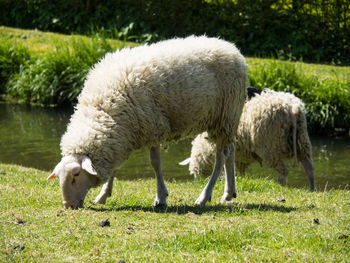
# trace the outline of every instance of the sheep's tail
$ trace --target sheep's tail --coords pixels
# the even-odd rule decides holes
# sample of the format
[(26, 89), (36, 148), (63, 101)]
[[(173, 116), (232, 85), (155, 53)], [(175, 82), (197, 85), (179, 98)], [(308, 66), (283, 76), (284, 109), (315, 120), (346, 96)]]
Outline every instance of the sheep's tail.
[(179, 165), (184, 165), (182, 166), (187, 165), (190, 163), (191, 158), (190, 157), (186, 159), (181, 162), (179, 162)]
[(293, 146), (294, 162), (294, 166), (298, 165), (297, 164), (297, 140), (296, 136), (297, 130), (297, 124), (296, 115), (293, 111), (292, 116), (293, 132)]

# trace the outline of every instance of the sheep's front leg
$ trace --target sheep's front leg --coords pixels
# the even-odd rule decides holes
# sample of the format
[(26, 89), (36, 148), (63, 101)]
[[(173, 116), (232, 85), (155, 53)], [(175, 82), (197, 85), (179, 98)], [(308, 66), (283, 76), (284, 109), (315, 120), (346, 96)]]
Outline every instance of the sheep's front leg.
[(94, 202), (97, 204), (104, 204), (106, 203), (106, 199), (111, 196), (112, 193), (113, 183), (114, 178), (115, 177), (111, 176), (108, 181), (104, 184), (101, 190), (101, 191), (97, 197), (96, 197)]
[(227, 201), (229, 201), (233, 198), (236, 198), (237, 194), (236, 195), (235, 178), (235, 160), (234, 145), (232, 144), (228, 147), (227, 156), (224, 167), (225, 169), (225, 188), (224, 193), (221, 199), (221, 203), (223, 203)]
[(157, 193), (156, 198), (154, 202), (154, 206), (166, 206), (167, 204), (166, 199), (168, 195), (168, 192), (165, 185), (163, 178), (161, 167), (161, 163), (160, 146), (156, 146), (158, 147), (151, 147), (150, 152), (150, 158), (151, 164), (155, 172), (157, 180)]
[(198, 198), (195, 202), (195, 205), (199, 206), (203, 206), (207, 203), (206, 202), (211, 200), (212, 192), (215, 185), (216, 181), (222, 170), (223, 165), (225, 161), (225, 156), (224, 151), (222, 147), (217, 147), (216, 158), (213, 171), (209, 180), (209, 181)]
[(310, 191), (314, 191), (315, 189), (314, 172), (314, 165), (312, 159), (309, 157), (305, 157), (302, 161), (302, 163), (304, 167), (306, 173), (308, 177), (310, 185)]

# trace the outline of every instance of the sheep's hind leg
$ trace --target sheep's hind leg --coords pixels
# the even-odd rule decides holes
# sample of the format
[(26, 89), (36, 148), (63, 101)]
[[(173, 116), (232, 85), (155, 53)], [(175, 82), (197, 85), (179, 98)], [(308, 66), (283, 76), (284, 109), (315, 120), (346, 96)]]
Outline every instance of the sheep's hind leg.
[(314, 171), (314, 165), (312, 159), (310, 157), (306, 157), (301, 161), (304, 167), (306, 173), (308, 177), (310, 185), (310, 191), (315, 191)]
[(112, 192), (113, 184), (114, 177), (112, 176), (111, 176), (108, 181), (104, 184), (99, 195), (96, 197), (94, 202), (97, 204), (104, 204), (106, 203), (106, 199), (111, 196)]
[(215, 185), (216, 181), (222, 170), (222, 169), (225, 159), (224, 149), (221, 147), (217, 147), (216, 158), (213, 171), (209, 180), (209, 181), (203, 190), (198, 198), (195, 202), (195, 205), (199, 206), (203, 206), (207, 203), (206, 202), (211, 200), (212, 192)]
[(236, 195), (235, 178), (235, 159), (234, 146), (232, 143), (228, 148), (227, 155), (228, 155), (224, 165), (225, 171), (225, 188), (224, 193), (221, 199), (221, 203), (226, 203), (224, 202), (229, 201), (233, 198), (236, 198), (237, 194)]
[(288, 174), (288, 169), (285, 164), (281, 161), (279, 161), (276, 166), (275, 169), (278, 173), (278, 183), (283, 186), (286, 184), (286, 178)]
[(160, 146), (156, 146), (158, 147), (151, 147), (150, 152), (150, 158), (151, 164), (155, 172), (157, 180), (157, 193), (156, 198), (154, 202), (154, 206), (166, 206), (167, 204), (166, 197), (167, 199), (168, 193), (163, 178), (161, 167), (161, 163)]

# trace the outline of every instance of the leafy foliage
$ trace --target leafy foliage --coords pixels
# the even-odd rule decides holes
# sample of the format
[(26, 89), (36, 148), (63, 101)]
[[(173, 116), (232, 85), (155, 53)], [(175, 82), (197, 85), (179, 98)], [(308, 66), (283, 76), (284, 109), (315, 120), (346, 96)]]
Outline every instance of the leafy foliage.
[(31, 56), (28, 50), (21, 45), (14, 45), (16, 46), (11, 45), (5, 41), (1, 41), (0, 44), (0, 94), (5, 92), (5, 84), (8, 80), (12, 79), (17, 72), (19, 72), (21, 66), (25, 65), (31, 60)]
[(32, 63), (24, 64), (20, 67), (18, 74), (9, 82), (7, 89), (7, 93), (13, 97), (17, 97), (26, 102), (44, 105), (56, 105), (74, 102), (81, 90), (87, 73), (93, 64), (100, 59), (107, 52), (112, 50), (111, 46), (104, 40), (95, 38), (90, 43), (80, 42), (73, 42), (73, 45), (69, 47), (67, 46), (56, 47), (55, 51), (40, 54), (36, 56)]
[(350, 64), (350, 15), (350, 5), (348, 0), (331, 0), (327, 1), (313, 0), (306, 1), (284, 0), (266, 0), (262, 1), (250, 0), (140, 0), (107, 0), (103, 1), (89, 0), (82, 1), (34, 0), (7, 0), (0, 2), (0, 21), (2, 25), (25, 28), (36, 28), (46, 31), (87, 34), (102, 32), (113, 38), (140, 42), (193, 34), (206, 34), (210, 36), (218, 36), (236, 43), (245, 55), (258, 55), (263, 56), (280, 55), (281, 57), (301, 59), (305, 61)]

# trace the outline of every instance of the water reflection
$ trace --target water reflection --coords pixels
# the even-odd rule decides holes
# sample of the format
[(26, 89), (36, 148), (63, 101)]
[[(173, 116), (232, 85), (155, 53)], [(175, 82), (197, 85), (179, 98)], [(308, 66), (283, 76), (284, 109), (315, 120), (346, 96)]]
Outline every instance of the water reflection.
[(30, 167), (48, 170), (52, 168), (60, 157), (59, 147), (60, 137), (64, 133), (66, 124), (73, 109), (45, 109), (38, 107), (33, 107), (21, 105), (13, 105), (0, 103), (0, 161), (4, 163), (12, 163)]
[[(0, 162), (16, 164), (51, 171), (60, 159), (59, 141), (66, 128), (72, 109), (45, 109), (37, 107), (0, 103)], [(319, 190), (334, 188), (344, 188), (350, 184), (350, 138), (342, 138), (312, 137), (314, 157), (316, 182)], [(164, 175), (168, 180), (173, 178), (177, 180), (190, 179), (187, 168), (176, 164), (189, 156), (191, 144), (189, 139), (177, 143), (173, 143), (167, 148), (162, 150), (162, 156)], [(150, 165), (147, 149), (142, 149), (133, 153), (127, 161), (116, 171), (119, 179), (135, 179), (149, 177), (153, 177), (153, 171)], [(294, 167), (290, 161), (287, 184), (294, 187), (308, 188), (308, 181), (301, 166)], [(247, 171), (255, 176), (268, 177), (274, 180), (278, 177), (275, 172), (256, 164), (251, 166)]]

